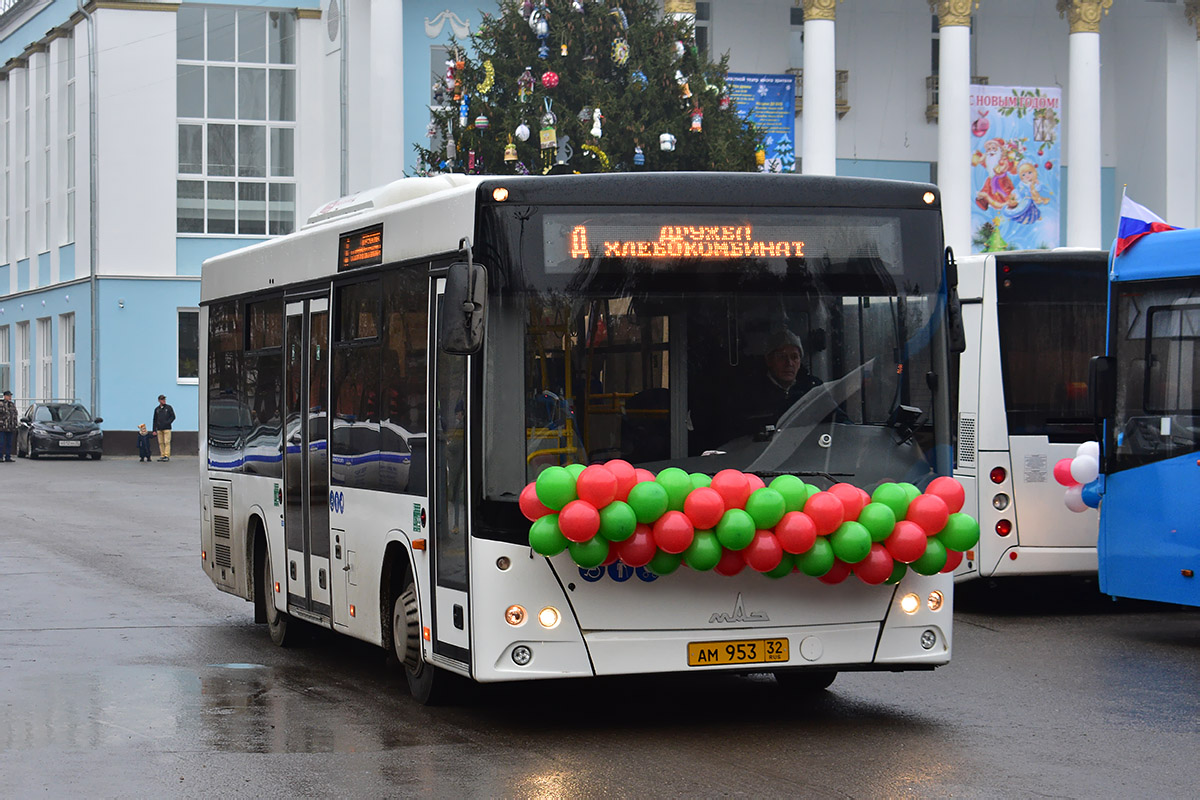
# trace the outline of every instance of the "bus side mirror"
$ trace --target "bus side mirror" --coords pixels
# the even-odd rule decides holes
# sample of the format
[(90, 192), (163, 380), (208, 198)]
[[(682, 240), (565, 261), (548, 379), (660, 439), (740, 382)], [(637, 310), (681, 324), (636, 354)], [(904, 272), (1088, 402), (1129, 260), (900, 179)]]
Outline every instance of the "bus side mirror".
[(440, 329), (440, 346), (444, 352), (454, 355), (470, 355), (478, 352), (482, 344), (485, 318), (487, 286), (486, 270), (479, 263), (459, 263), (450, 265), (445, 288)]
[(1115, 413), (1116, 383), (1115, 358), (1108, 356), (1096, 356), (1091, 358), (1089, 365), (1089, 392), (1093, 417), (1098, 422), (1111, 418)]
[(960, 354), (966, 351), (965, 329), (962, 314), (961, 303), (957, 289), (958, 281), (958, 275), (957, 266), (952, 249), (948, 246), (945, 251), (945, 275), (947, 286), (947, 320), (950, 352)]

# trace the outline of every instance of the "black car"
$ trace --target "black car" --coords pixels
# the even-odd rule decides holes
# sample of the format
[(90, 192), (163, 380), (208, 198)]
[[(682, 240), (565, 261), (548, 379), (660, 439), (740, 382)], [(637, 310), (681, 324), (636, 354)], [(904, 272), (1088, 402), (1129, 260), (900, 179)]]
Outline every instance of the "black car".
[(99, 427), (102, 418), (93, 418), (86, 408), (80, 404), (67, 402), (53, 402), (32, 404), (19, 419), (16, 440), (17, 455), (36, 459), (39, 455), (76, 455), (82, 459), (90, 456), (94, 461), (102, 458), (103, 434)]

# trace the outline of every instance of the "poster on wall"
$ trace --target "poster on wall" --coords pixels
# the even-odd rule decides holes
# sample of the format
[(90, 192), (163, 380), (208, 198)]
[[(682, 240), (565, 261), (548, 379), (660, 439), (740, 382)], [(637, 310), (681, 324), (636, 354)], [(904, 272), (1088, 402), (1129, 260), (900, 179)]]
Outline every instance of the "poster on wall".
[(795, 135), (795, 77), (789, 74), (764, 74), (730, 73), (726, 77), (727, 94), (735, 104), (740, 117), (749, 119), (764, 136), (765, 159), (758, 168), (764, 172), (794, 172), (796, 168)]
[(970, 89), (972, 216), (972, 253), (1057, 247), (1060, 241), (1061, 160), (1060, 156), (1061, 88), (972, 85)]

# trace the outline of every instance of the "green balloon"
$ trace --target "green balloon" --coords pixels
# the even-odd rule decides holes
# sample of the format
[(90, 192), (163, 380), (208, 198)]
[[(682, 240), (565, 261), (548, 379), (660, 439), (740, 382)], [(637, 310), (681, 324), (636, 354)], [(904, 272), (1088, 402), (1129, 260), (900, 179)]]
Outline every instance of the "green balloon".
[(762, 488), (754, 491), (747, 500), (745, 509), (753, 519), (757, 529), (764, 530), (772, 529), (782, 518), (787, 511), (786, 502), (784, 496), (776, 490), (771, 488)]
[(565, 468), (557, 466), (551, 466), (542, 471), (538, 476), (535, 483), (535, 493), (539, 501), (548, 508), (555, 511), (561, 510), (564, 506), (577, 498), (575, 482), (575, 477)]
[(711, 486), (712, 478), (706, 474), (702, 473), (689, 473), (693, 488), (707, 487)]
[(620, 501), (613, 501), (599, 511), (600, 521), (599, 535), (612, 542), (626, 541), (634, 532), (638, 521), (635, 512), (627, 503)]
[(692, 543), (683, 553), (683, 562), (689, 567), (698, 571), (705, 571), (713, 569), (720, 560), (723, 549), (715, 533), (711, 531), (696, 531)]
[(896, 561), (894, 564), (892, 574), (884, 582), (885, 585), (892, 585), (896, 584), (906, 575), (908, 567), (905, 563)]
[(609, 557), (609, 542), (601, 536), (595, 536), (585, 542), (568, 542), (567, 547), (572, 558), (578, 566), (588, 569), (599, 566)]
[(717, 537), (723, 547), (732, 550), (741, 550), (748, 546), (753, 539), (756, 530), (754, 521), (750, 514), (741, 509), (729, 509), (724, 514), (715, 529)]
[(567, 548), (568, 541), (559, 528), (557, 514), (549, 514), (534, 521), (530, 529), (529, 538), (530, 545), (535, 552), (543, 556), (555, 556)]
[(909, 501), (907, 494), (900, 484), (894, 483), (884, 483), (875, 489), (872, 495), (872, 502), (885, 505), (891, 509), (897, 521), (905, 518)]
[(805, 484), (806, 492), (805, 503), (814, 495), (818, 493), (823, 490), (821, 488), (813, 484)]
[(865, 527), (869, 533), (873, 542), (882, 542), (890, 536), (897, 520), (896, 516), (890, 507), (882, 503), (873, 502), (864, 506), (860, 513), (857, 521)]
[(660, 472), (656, 478), (656, 482), (666, 490), (668, 498), (668, 510), (683, 511), (686, 497), (694, 487), (690, 475), (684, 470), (674, 467), (668, 467)]
[(646, 566), (646, 568), (656, 575), (666, 575), (671, 573), (678, 569), (683, 559), (683, 553), (675, 554), (671, 554), (659, 549), (656, 554)]
[(795, 566), (795, 561), (796, 557), (789, 553), (784, 552), (780, 564), (775, 568), (762, 574), (770, 578), (781, 578), (792, 573)]
[(626, 502), (634, 510), (638, 523), (651, 524), (658, 520), (668, 509), (669, 500), (667, 490), (661, 485), (654, 481), (644, 481), (634, 485), (630, 491)]
[(910, 567), (919, 574), (928, 576), (936, 574), (947, 564), (947, 551), (945, 545), (935, 537), (930, 537), (927, 541), (926, 551), (921, 557), (911, 563)]
[(832, 546), (826, 537), (818, 536), (812, 548), (805, 553), (795, 557), (796, 566), (804, 573), (812, 577), (820, 577), (829, 572), (835, 562), (835, 557)]
[(802, 511), (808, 496), (807, 486), (799, 477), (792, 475), (780, 475), (771, 481), (768, 487), (778, 492), (784, 497), (786, 512)]
[(905, 491), (908, 502), (910, 502), (916, 497), (920, 495), (921, 491), (914, 484), (905, 482), (898, 485)]
[(848, 521), (842, 523), (829, 537), (834, 554), (840, 560), (849, 564), (855, 564), (863, 560), (870, 552), (872, 541), (871, 535), (863, 525), (854, 521)]
[(586, 466), (582, 464), (574, 463), (566, 465), (565, 469), (572, 475), (573, 479), (577, 480), (580, 474), (585, 470)]
[(978, 522), (966, 514), (959, 512), (949, 515), (948, 522), (941, 532), (935, 537), (942, 542), (948, 550), (963, 552), (978, 544), (980, 532)]

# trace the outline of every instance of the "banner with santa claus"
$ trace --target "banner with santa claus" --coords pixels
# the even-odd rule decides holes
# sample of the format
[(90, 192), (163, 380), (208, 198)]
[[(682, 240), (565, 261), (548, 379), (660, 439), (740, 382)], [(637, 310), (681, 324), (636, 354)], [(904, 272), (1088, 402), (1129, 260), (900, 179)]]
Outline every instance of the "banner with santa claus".
[(1060, 243), (1059, 228), (1062, 179), (1060, 154), (1061, 90), (1056, 88), (972, 85), (970, 93), (972, 149), (972, 253), (1057, 247)]

